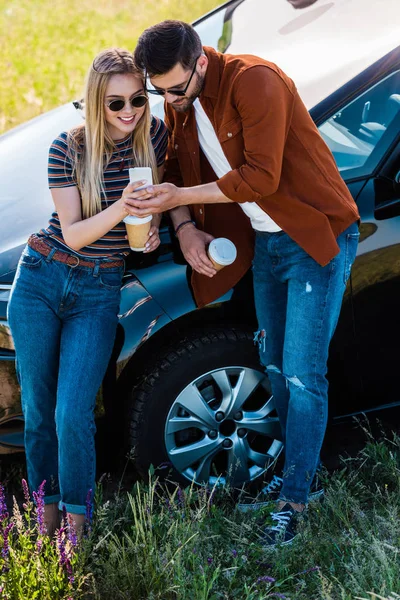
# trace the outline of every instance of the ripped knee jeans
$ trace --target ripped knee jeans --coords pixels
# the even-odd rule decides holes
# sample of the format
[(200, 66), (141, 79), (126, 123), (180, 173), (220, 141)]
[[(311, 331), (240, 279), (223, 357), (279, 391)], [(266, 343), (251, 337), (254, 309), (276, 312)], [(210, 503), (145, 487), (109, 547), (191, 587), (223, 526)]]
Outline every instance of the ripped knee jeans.
[(358, 228), (356, 222), (338, 237), (340, 253), (323, 268), (313, 259), (284, 232), (272, 233), (257, 232), (253, 270), (255, 301), (259, 329), (255, 334), (255, 342), (259, 346), (260, 360), (269, 377), (281, 426), (285, 450), (285, 461), (281, 499), (299, 503), (307, 503), (310, 485), (320, 460), (320, 452), (326, 428), (328, 409), (328, 383), (326, 377), (329, 344), (337, 324), (344, 292), (358, 244)]

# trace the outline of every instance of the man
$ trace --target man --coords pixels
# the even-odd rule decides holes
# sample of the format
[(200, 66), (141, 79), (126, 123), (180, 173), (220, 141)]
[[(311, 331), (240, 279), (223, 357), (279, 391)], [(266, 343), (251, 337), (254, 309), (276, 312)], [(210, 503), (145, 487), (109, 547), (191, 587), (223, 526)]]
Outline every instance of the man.
[[(255, 300), (259, 329), (255, 337), (259, 344), (261, 361), (267, 371), (274, 395), (286, 451), (283, 479), (275, 479), (279, 484), (276, 511), (271, 515), (275, 525), (265, 528), (266, 544), (290, 543), (294, 538), (299, 517), (307, 505), (311, 485), (319, 463), (319, 455), (326, 427), (328, 384), (326, 378), (328, 349), (339, 315), (343, 293), (356, 252), (358, 237), (358, 210), (338, 171), (332, 155), (322, 139), (299, 96), (293, 82), (274, 64), (250, 55), (223, 55), (203, 45), (191, 25), (177, 21), (165, 21), (146, 30), (139, 39), (135, 55), (137, 65), (144, 69), (153, 87), (148, 91), (165, 96), (166, 120), (170, 133), (165, 183), (128, 196), (125, 201), (135, 208), (138, 215), (169, 210), (184, 256), (195, 272), (194, 292), (200, 306), (226, 290), (225, 286), (234, 284), (248, 267), (252, 240), (251, 234), (255, 232), (255, 253), (253, 267)], [(207, 257), (206, 248), (213, 235), (223, 235), (234, 240), (238, 246), (239, 262), (217, 273)]]

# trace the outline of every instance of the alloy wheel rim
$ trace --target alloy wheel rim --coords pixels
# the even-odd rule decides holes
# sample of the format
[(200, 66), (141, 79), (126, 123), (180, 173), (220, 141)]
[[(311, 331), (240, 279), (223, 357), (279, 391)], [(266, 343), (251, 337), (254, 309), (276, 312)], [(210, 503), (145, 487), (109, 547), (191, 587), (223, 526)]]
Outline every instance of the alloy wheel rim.
[(236, 487), (261, 477), (270, 466), (275, 462), (283, 447), (280, 427), (268, 379), (264, 373), (248, 367), (230, 366), (210, 371), (189, 383), (176, 398), (168, 414), (165, 427), (165, 444), (170, 462), (183, 477), (200, 485), (229, 484)]

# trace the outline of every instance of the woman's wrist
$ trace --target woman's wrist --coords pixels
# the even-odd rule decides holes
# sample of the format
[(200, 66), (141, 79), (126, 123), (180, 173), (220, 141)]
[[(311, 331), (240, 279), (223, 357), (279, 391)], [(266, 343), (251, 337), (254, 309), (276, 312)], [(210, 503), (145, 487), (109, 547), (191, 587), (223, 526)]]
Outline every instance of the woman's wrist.
[(123, 197), (120, 198), (120, 199), (115, 202), (114, 202), (113, 206), (114, 206), (118, 212), (120, 216), (120, 221), (124, 219), (125, 217), (129, 215), (129, 213), (127, 209), (126, 208)]
[(155, 227), (159, 228), (161, 221), (162, 217), (162, 213), (152, 214), (152, 220), (151, 225)]

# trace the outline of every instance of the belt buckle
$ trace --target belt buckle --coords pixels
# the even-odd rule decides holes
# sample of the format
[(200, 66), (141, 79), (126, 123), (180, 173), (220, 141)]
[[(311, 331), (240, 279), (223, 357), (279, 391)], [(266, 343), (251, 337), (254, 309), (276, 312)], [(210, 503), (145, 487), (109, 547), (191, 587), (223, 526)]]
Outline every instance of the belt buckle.
[(77, 256), (70, 255), (70, 256), (68, 259), (69, 262), (69, 259), (70, 258), (73, 258), (77, 260), (77, 263), (75, 264), (71, 264), (68, 262), (68, 266), (73, 269), (80, 265), (80, 258)]

